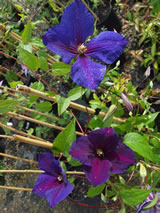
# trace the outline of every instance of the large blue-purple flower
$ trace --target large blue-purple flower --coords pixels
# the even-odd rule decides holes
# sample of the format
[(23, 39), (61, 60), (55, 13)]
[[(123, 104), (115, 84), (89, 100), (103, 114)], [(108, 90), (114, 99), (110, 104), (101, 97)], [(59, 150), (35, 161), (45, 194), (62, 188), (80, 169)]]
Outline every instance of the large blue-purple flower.
[(77, 160), (83, 164), (83, 168), (86, 175), (91, 184), (95, 187), (99, 185), (104, 184), (109, 177), (111, 172), (115, 174), (125, 172), (129, 166), (135, 164), (135, 157), (134, 152), (121, 142), (115, 132), (111, 127), (104, 127), (106, 128), (99, 129), (91, 132), (88, 136), (84, 136), (80, 137), (75, 141), (73, 143), (70, 150), (69, 154)]
[(38, 178), (36, 184), (33, 189), (33, 192), (42, 197), (48, 198), (47, 199), (50, 204), (50, 207), (56, 207), (54, 206), (63, 200), (71, 193), (73, 189), (73, 185), (68, 181), (64, 172), (62, 168), (59, 163), (59, 161), (54, 159), (54, 156), (50, 153), (44, 153), (39, 155), (39, 168), (45, 171), (45, 173), (41, 174)]
[[(160, 192), (151, 192), (143, 203), (138, 206), (138, 211), (135, 213), (160, 213)], [(146, 210), (145, 208), (149, 207), (149, 204), (154, 200), (156, 199), (156, 202), (153, 204), (156, 204), (152, 207)], [(148, 186), (147, 189), (149, 189), (152, 187)]]
[(43, 37), (43, 41), (46, 46), (52, 51), (61, 56), (63, 61), (68, 64), (73, 58), (77, 58), (76, 62), (72, 65), (71, 72), (71, 76), (74, 82), (86, 88), (89, 88), (94, 90), (98, 87), (102, 80), (105, 74), (106, 70), (106, 66), (92, 61), (90, 58), (91, 57), (100, 61), (108, 64), (112, 64), (122, 53), (123, 49), (128, 42), (124, 37), (117, 33), (110, 31), (106, 31), (101, 33), (87, 43), (85, 43), (87, 37), (93, 34), (94, 30), (94, 20), (92, 16), (84, 5), (80, 0), (76, 0), (68, 6), (65, 10), (62, 16), (60, 24), (53, 27), (49, 29), (47, 33)]

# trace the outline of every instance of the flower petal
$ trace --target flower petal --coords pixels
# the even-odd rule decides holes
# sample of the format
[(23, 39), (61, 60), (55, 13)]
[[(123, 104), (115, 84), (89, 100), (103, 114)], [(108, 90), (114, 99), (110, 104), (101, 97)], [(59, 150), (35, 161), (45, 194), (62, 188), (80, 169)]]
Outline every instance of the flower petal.
[(60, 183), (57, 179), (49, 175), (45, 174), (41, 174), (38, 178), (36, 184), (33, 189), (33, 192), (42, 197), (46, 197), (49, 203), (50, 203), (50, 207), (53, 207), (58, 203), (63, 200), (70, 194), (73, 189), (73, 185), (68, 181), (64, 183), (65, 182)]
[(66, 198), (72, 191), (74, 187), (73, 186), (68, 180), (66, 184), (62, 183), (58, 185), (53, 188), (52, 188), (46, 192), (46, 197), (47, 199), (50, 204), (50, 208), (57, 206), (55, 205), (57, 204)]
[(133, 151), (124, 144), (123, 143), (119, 143), (119, 147), (118, 145), (116, 152), (116, 155), (114, 159), (113, 161), (112, 159), (112, 172), (116, 174), (118, 173), (122, 173), (126, 171), (129, 167), (131, 165), (135, 165), (136, 161), (135, 160), (135, 155)]
[(94, 20), (92, 16), (89, 12), (88, 10), (80, 0), (76, 0), (68, 6), (65, 10), (62, 16), (60, 24), (49, 29), (47, 33), (42, 37), (43, 41), (44, 44), (53, 52), (61, 56), (63, 61), (64, 62), (68, 64), (71, 60), (72, 58), (76, 57), (77, 53), (77, 49), (80, 44), (84, 43), (87, 37), (93, 34), (94, 30)]
[(73, 80), (76, 84), (80, 85), (85, 88), (90, 88), (88, 89), (96, 90), (96, 89), (99, 85), (103, 79), (104, 76), (106, 71), (106, 66), (98, 63), (93, 62), (90, 58), (84, 56), (80, 56), (77, 60), (72, 66), (71, 71), (71, 76)]
[(70, 32), (67, 28), (62, 26), (63, 25), (58, 25), (49, 29), (47, 33), (42, 36), (43, 43), (53, 52), (61, 56), (63, 61), (64, 62), (68, 64), (71, 60), (72, 58), (76, 57), (77, 52), (77, 48), (73, 42), (70, 37), (71, 37)]
[(95, 156), (94, 155), (92, 152), (90, 145), (90, 141), (89, 141), (87, 136), (83, 136), (79, 137), (76, 141), (75, 140), (72, 144), (69, 154), (77, 160), (86, 165), (91, 165), (91, 158)]
[(86, 176), (93, 186), (95, 187), (99, 185), (104, 184), (106, 181), (110, 176), (111, 167), (112, 165), (110, 161), (106, 160), (102, 160), (99, 158), (95, 158), (92, 160), (92, 164), (91, 167), (84, 165), (83, 166), (84, 171), (86, 175)]
[(127, 45), (128, 41), (122, 36), (118, 33), (117, 33), (110, 31), (106, 31), (101, 33), (90, 41), (87, 45), (87, 49), (86, 53), (87, 55), (104, 62), (110, 64), (112, 64), (115, 60), (119, 58), (123, 51), (123, 48)]
[(119, 139), (112, 127), (105, 127), (91, 132), (88, 136), (89, 142), (90, 140), (93, 145), (93, 149), (95, 150), (99, 148), (101, 148), (103, 151), (105, 155), (106, 152), (107, 156), (109, 152), (110, 153), (112, 154), (112, 151), (114, 154), (117, 144), (118, 146), (119, 140)]
[(38, 195), (42, 197), (45, 197), (46, 191), (50, 190), (51, 188), (56, 186), (59, 185), (59, 182), (56, 177), (51, 176), (46, 174), (46, 173), (42, 174), (37, 178), (37, 180), (36, 185), (34, 187), (32, 191)]
[(67, 28), (68, 32), (69, 36), (70, 34), (69, 42), (73, 42), (76, 46), (77, 45), (84, 43), (87, 37), (93, 34), (94, 30), (94, 20), (92, 16), (89, 12), (88, 10), (83, 3), (79, 0), (76, 0), (68, 6), (63, 13), (60, 25)]
[(43, 153), (39, 155), (39, 163), (38, 161), (39, 167), (40, 169), (45, 171), (55, 177), (59, 177), (58, 176), (63, 174), (64, 173), (60, 165), (58, 160), (54, 160), (56, 159), (54, 158), (53, 154), (49, 153)]

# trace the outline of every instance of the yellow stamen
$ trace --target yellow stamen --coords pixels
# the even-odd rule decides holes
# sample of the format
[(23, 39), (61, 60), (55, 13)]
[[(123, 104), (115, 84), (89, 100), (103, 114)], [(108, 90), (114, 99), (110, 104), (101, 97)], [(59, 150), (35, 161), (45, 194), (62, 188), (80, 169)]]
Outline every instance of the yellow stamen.
[(61, 176), (57, 176), (59, 177), (57, 178), (60, 183), (63, 179), (64, 178), (60, 175)]
[(82, 44), (78, 47), (78, 51), (79, 55), (84, 55), (86, 51), (87, 50), (85, 45), (83, 44)]
[(104, 156), (104, 151), (103, 153), (102, 149), (98, 148), (96, 151), (97, 155), (100, 157)]

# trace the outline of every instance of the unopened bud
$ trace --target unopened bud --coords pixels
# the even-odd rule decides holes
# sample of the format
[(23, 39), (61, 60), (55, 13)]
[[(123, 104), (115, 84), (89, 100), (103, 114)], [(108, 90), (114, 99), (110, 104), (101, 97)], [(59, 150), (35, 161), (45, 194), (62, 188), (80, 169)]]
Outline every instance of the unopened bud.
[(127, 96), (123, 93), (121, 93), (121, 97), (124, 103), (128, 110), (129, 111), (133, 111), (133, 107)]
[(145, 73), (145, 77), (148, 78), (150, 75), (150, 70), (151, 72), (150, 66), (146, 69)]
[(117, 110), (117, 106), (113, 104), (113, 105), (110, 106), (103, 120), (103, 122), (104, 122), (110, 118), (116, 111)]

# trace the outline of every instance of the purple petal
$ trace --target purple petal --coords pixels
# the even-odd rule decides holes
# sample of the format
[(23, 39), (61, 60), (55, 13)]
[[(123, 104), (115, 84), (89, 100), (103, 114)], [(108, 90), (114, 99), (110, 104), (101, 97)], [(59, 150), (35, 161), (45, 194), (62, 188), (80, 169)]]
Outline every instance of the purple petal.
[(59, 182), (56, 177), (55, 177), (48, 175), (45, 173), (46, 174), (41, 174), (37, 179), (36, 185), (34, 187), (32, 191), (38, 195), (42, 197), (45, 197), (45, 194), (47, 190), (51, 189), (51, 188), (56, 186), (59, 185)]
[(79, 0), (75, 0), (74, 2), (67, 7), (62, 16), (61, 22), (60, 25), (61, 25), (66, 28), (67, 28), (68, 34), (70, 35), (69, 40), (69, 42), (73, 43), (77, 46), (80, 44), (84, 43), (87, 37), (93, 34), (94, 30), (94, 20), (92, 16), (89, 12), (88, 10), (83, 3)]
[(103, 151), (105, 155), (105, 152), (108, 156), (109, 158), (109, 153), (113, 154), (111, 153), (113, 152), (114, 154), (117, 145), (119, 144), (119, 139), (112, 127), (105, 127), (91, 132), (88, 136), (89, 141), (93, 144), (94, 150), (101, 148)]
[(94, 160), (92, 160), (92, 164), (91, 167), (83, 165), (84, 173), (85, 171), (86, 176), (93, 186), (95, 187), (99, 185), (104, 184), (110, 176), (111, 166), (112, 166), (111, 162), (106, 160), (102, 160), (99, 158), (94, 158)]
[(63, 200), (72, 192), (73, 188), (74, 188), (72, 184), (68, 181), (66, 184), (62, 183), (51, 189), (46, 192), (46, 197), (48, 201), (50, 204), (50, 208), (57, 206), (55, 205), (57, 204)]
[(113, 160), (112, 161), (112, 172), (116, 174), (118, 173), (122, 173), (126, 171), (129, 167), (131, 165), (135, 165), (136, 161), (135, 160), (135, 155), (133, 151), (124, 144), (122, 143), (120, 143), (118, 147), (117, 147), (115, 159)]
[(88, 89), (96, 90), (96, 89), (99, 85), (103, 79), (104, 76), (106, 71), (106, 66), (98, 63), (93, 62), (92, 60), (87, 57), (83, 56), (80, 56), (77, 60), (72, 66), (71, 71), (71, 76), (73, 80), (76, 84), (80, 85), (85, 88), (90, 88)]
[(39, 155), (39, 163), (38, 161), (39, 167), (40, 169), (45, 171), (55, 177), (59, 177), (58, 176), (63, 174), (63, 171), (60, 165), (58, 160), (55, 160), (54, 156), (52, 155), (54, 154), (48, 153), (43, 153)]
[(92, 150), (90, 146), (90, 141), (89, 141), (87, 136), (83, 136), (79, 137), (76, 141), (75, 140), (72, 144), (69, 154), (77, 160), (86, 165), (90, 166), (91, 164), (91, 158), (94, 157), (94, 153), (93, 155)]
[(80, 0), (76, 0), (68, 6), (65, 10), (62, 16), (60, 24), (49, 29), (47, 33), (42, 37), (43, 41), (44, 44), (53, 52), (61, 56), (63, 61), (64, 62), (68, 64), (71, 60), (71, 59), (76, 57), (77, 53), (77, 49), (80, 44), (84, 43), (86, 39), (88, 36), (93, 34), (94, 30), (94, 20), (92, 16), (88, 11), (88, 10)]
[(64, 62), (68, 64), (71, 60), (71, 59), (76, 57), (77, 51), (77, 47), (71, 42), (70, 35), (71, 32), (66, 29), (67, 28), (60, 25), (58, 25), (49, 29), (47, 33), (42, 37), (44, 45), (45, 45), (53, 52), (61, 56), (63, 61)]
[(87, 49), (86, 54), (87, 55), (104, 62), (110, 64), (112, 64), (115, 60), (119, 58), (123, 51), (123, 48), (127, 45), (128, 41), (124, 37), (117, 33), (110, 31), (106, 31), (101, 33), (90, 41), (87, 45)]
[(53, 207), (58, 203), (63, 200), (70, 194), (73, 189), (73, 185), (68, 181), (64, 183), (65, 182), (60, 183), (57, 179), (57, 178), (50, 176), (46, 174), (43, 174), (38, 177), (37, 182), (33, 189), (33, 192), (42, 197), (46, 197), (49, 203), (50, 203), (50, 207)]

